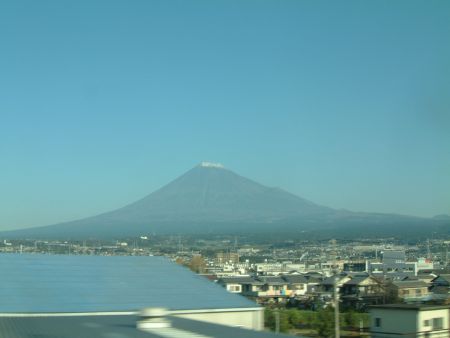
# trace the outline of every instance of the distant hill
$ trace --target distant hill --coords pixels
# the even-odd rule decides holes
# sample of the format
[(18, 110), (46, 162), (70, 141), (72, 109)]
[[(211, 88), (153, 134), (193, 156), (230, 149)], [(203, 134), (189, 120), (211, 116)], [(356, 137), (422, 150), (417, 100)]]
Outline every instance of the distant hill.
[(170, 183), (140, 200), (119, 209), (96, 216), (69, 222), (47, 226), (0, 233), (0, 237), (17, 238), (113, 238), (154, 233), (219, 233), (223, 234), (230, 233), (282, 232), (301, 233), (313, 235), (332, 235), (337, 237), (368, 236), (372, 235), (381, 236), (392, 235), (398, 232), (402, 233), (407, 229), (409, 234), (425, 234), (430, 231), (450, 233), (450, 220), (429, 219), (398, 215), (369, 213), (357, 213), (345, 210), (337, 210), (319, 205), (278, 188), (270, 188), (238, 175), (220, 165), (204, 162)]
[(441, 214), (439, 215), (435, 215), (433, 218), (433, 219), (438, 220), (446, 220), (450, 221), (450, 215), (445, 214)]

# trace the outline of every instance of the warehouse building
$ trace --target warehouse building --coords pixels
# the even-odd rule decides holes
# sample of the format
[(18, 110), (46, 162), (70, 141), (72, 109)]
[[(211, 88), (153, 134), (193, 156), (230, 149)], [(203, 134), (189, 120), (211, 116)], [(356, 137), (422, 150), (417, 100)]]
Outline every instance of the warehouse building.
[(85, 256), (41, 255), (23, 255), (5, 254), (0, 256), (0, 317), (5, 318), (44, 317), (50, 318), (63, 317), (83, 317), (88, 316), (125, 317), (134, 322), (137, 314), (144, 308), (165, 308), (173, 320), (185, 319), (256, 330), (263, 330), (263, 309), (243, 296), (229, 293), (220, 286), (201, 277), (163, 257)]

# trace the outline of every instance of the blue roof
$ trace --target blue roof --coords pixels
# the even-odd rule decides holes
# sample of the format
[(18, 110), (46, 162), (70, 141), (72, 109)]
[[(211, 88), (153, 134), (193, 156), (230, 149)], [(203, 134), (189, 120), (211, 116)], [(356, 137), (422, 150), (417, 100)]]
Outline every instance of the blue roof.
[(162, 257), (96, 256), (30, 255), (0, 254), (0, 313), (94, 312), (134, 311), (147, 307), (163, 307), (174, 310), (220, 309), (235, 308), (253, 308), (258, 306), (244, 297), (229, 293), (222, 287)]

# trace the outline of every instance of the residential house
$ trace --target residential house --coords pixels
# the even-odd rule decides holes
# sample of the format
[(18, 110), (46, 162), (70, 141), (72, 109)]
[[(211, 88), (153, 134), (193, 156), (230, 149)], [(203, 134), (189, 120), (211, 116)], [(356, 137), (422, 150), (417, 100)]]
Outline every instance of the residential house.
[(323, 280), (320, 284), (322, 293), (330, 293), (330, 294), (334, 293), (334, 290), (336, 286), (336, 284), (338, 288), (342, 287), (343, 284), (350, 280), (351, 280), (351, 276), (345, 273), (344, 273), (337, 275), (328, 277)]
[(252, 297), (258, 297), (259, 293), (265, 291), (264, 284), (265, 283), (253, 277), (247, 276), (232, 276), (228, 277), (222, 277), (216, 282), (221, 285), (227, 289), (227, 291), (234, 293), (239, 293), (245, 296)]
[(242, 293), (250, 291), (256, 291), (258, 290), (253, 290), (251, 286), (256, 283), (254, 283), (255, 279), (249, 276), (229, 276), (231, 277), (226, 277), (220, 278), (217, 283), (225, 287), (228, 292), (235, 293)]
[(362, 309), (370, 305), (380, 304), (385, 302), (385, 289), (383, 283), (379, 280), (371, 276), (365, 275), (360, 276), (356, 275), (341, 285), (340, 294), (344, 307), (348, 307), (356, 309)]
[(433, 299), (438, 300), (447, 301), (450, 297), (450, 274), (441, 274), (431, 280), (430, 282), (431, 286), (430, 287), (430, 291), (432, 294)]
[(417, 301), (424, 300), (429, 294), (428, 288), (428, 284), (422, 281), (418, 280), (405, 280), (401, 281), (392, 281), (392, 288), (394, 293), (393, 295), (397, 298), (401, 299), (407, 302), (410, 301)]
[(283, 275), (282, 277), (288, 284), (288, 288), (291, 292), (291, 296), (302, 296), (306, 294), (308, 290), (308, 280), (305, 276), (298, 274), (292, 274), (290, 275)]
[(272, 301), (279, 302), (284, 302), (286, 299), (296, 297), (305, 297), (311, 294), (315, 294), (319, 289), (320, 280), (315, 277), (307, 276), (299, 274), (291, 274), (287, 275), (250, 277), (252, 276), (242, 276), (224, 277), (219, 279), (217, 283), (225, 287), (229, 292), (238, 293), (255, 300), (259, 303), (263, 303)]
[(450, 305), (441, 306), (420, 304), (390, 304), (386, 305), (380, 305), (369, 307), (370, 321), (370, 333), (372, 338), (392, 338), (396, 337), (439, 338), (449, 337), (449, 327)]
[(321, 286), (320, 285), (324, 278), (323, 278), (322, 274), (315, 272), (310, 272), (303, 274), (307, 281), (307, 293), (310, 294), (314, 294), (320, 291), (321, 290)]
[(264, 284), (263, 286), (254, 296), (260, 299), (263, 298), (273, 299), (277, 301), (281, 301), (284, 298), (291, 296), (291, 290), (289, 290), (289, 283), (284, 279), (280, 276), (260, 276), (256, 279)]

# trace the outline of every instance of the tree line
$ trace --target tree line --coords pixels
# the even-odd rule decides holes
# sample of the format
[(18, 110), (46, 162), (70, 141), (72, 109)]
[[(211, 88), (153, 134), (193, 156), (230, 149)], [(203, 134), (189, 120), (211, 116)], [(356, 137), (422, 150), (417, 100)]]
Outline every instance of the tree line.
[[(279, 332), (287, 333), (301, 330), (314, 331), (317, 337), (334, 337), (334, 328), (335, 324), (334, 317), (334, 310), (331, 306), (317, 311), (311, 311), (295, 309), (287, 309), (283, 308), (277, 309), (265, 308), (265, 327), (276, 332), (278, 326)], [(361, 325), (366, 328), (369, 324), (369, 318), (367, 313), (360, 313), (350, 310), (340, 314), (340, 328), (350, 331), (358, 331)]]

